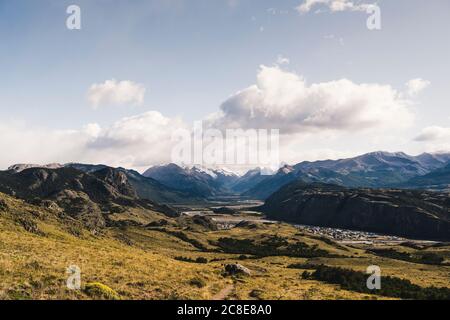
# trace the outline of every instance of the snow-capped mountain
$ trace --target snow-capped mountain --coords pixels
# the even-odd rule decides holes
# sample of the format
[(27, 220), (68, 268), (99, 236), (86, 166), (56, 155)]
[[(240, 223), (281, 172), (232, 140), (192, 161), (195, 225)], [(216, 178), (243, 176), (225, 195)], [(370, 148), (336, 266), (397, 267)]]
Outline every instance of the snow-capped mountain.
[[(421, 187), (438, 189), (447, 188), (450, 183), (447, 178), (450, 161), (450, 153), (426, 153), (416, 156), (411, 156), (401, 152), (392, 153), (379, 151), (365, 154), (348, 159), (316, 161), (312, 162), (306, 161), (293, 165), (284, 165), (274, 174), (268, 175), (267, 169), (257, 168), (250, 170), (242, 176), (225, 168), (209, 168), (201, 166), (184, 167), (174, 164), (169, 164), (151, 167), (142, 175), (135, 171), (118, 168), (127, 174), (140, 196), (152, 199), (162, 199), (166, 201), (188, 197), (198, 199), (239, 193), (249, 197), (265, 199), (284, 185), (295, 180), (301, 180), (305, 182), (321, 182), (351, 187), (366, 187), (373, 188), (388, 187), (421, 188)], [(9, 167), (9, 171), (19, 172), (32, 168), (39, 168), (56, 169), (64, 167), (70, 167), (89, 173), (97, 171), (108, 167), (104, 165), (97, 165), (70, 163), (63, 165), (54, 163), (46, 165), (28, 164), (17, 164)], [(159, 189), (163, 190), (164, 194), (160, 195)]]
[(188, 167), (184, 167), (171, 163), (171, 164), (156, 166), (150, 168), (143, 173), (144, 176), (153, 178), (165, 185), (191, 194), (195, 196), (206, 197), (214, 196), (220, 194), (226, 193), (230, 190), (228, 187), (234, 183), (239, 177), (238, 175), (229, 171), (224, 169), (218, 170), (198, 166)]
[(37, 168), (56, 169), (64, 167), (65, 166), (57, 163), (53, 163), (51, 164), (42, 165), (36, 164), (15, 164), (9, 167), (8, 166), (8, 170), (19, 172), (26, 170), (26, 169)]
[(379, 151), (366, 154), (352, 158), (336, 160), (329, 160), (309, 162), (308, 161), (302, 162), (293, 166), (284, 166), (275, 175), (262, 178), (256, 175), (252, 172), (247, 178), (245, 182), (247, 189), (243, 188), (238, 190), (250, 197), (264, 199), (284, 185), (295, 180), (302, 180), (306, 182), (322, 182), (352, 187), (374, 187), (372, 188), (399, 186), (416, 177), (420, 177), (445, 166), (450, 160), (450, 153), (445, 153), (435, 154), (425, 153), (418, 156), (411, 156), (401, 152), (392, 153)]

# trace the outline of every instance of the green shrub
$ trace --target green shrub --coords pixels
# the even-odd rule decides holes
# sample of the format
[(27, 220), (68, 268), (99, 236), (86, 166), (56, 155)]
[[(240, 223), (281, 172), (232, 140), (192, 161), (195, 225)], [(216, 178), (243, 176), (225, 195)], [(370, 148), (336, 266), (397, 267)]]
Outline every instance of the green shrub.
[(109, 287), (101, 283), (97, 282), (93, 282), (91, 283), (87, 283), (84, 290), (88, 295), (95, 299), (117, 300), (121, 300), (119, 294)]
[(328, 283), (340, 285), (343, 289), (363, 293), (376, 294), (384, 296), (406, 299), (423, 300), (450, 300), (450, 288), (424, 287), (416, 285), (407, 280), (389, 276), (381, 278), (381, 289), (377, 290), (368, 290), (366, 282), (369, 275), (366, 273), (340, 268), (321, 265), (316, 267), (316, 271), (310, 275), (305, 271), (302, 275), (303, 278), (310, 278)]
[(311, 258), (312, 257), (329, 257), (331, 256), (327, 251), (317, 248), (317, 246), (309, 246), (302, 242), (289, 243), (286, 239), (276, 236), (272, 236), (258, 243), (253, 240), (249, 239), (220, 238), (216, 244), (223, 252), (237, 254), (247, 254), (259, 257), (276, 256), (301, 257)]
[(252, 298), (258, 299), (261, 299), (262, 294), (264, 293), (263, 291), (258, 289), (255, 289), (253, 290), (249, 293), (249, 296)]
[(197, 263), (204, 264), (208, 263), (208, 260), (207, 259), (202, 257), (198, 257), (195, 261)]
[(445, 259), (441, 256), (435, 253), (427, 252), (422, 254), (414, 255), (404, 252), (400, 252), (393, 249), (372, 249), (367, 252), (383, 257), (415, 263), (435, 265), (442, 265)]
[(202, 288), (206, 286), (206, 283), (203, 279), (199, 278), (194, 278), (189, 281), (189, 283), (190, 285), (195, 286), (199, 288)]
[(194, 263), (204, 264), (208, 263), (208, 260), (206, 258), (200, 257), (196, 258), (195, 260), (187, 257), (180, 256), (173, 258), (176, 260), (185, 262)]
[(308, 269), (306, 270), (312, 269), (316, 269), (317, 265), (316, 264), (306, 263), (295, 263), (287, 266), (287, 268), (292, 269)]

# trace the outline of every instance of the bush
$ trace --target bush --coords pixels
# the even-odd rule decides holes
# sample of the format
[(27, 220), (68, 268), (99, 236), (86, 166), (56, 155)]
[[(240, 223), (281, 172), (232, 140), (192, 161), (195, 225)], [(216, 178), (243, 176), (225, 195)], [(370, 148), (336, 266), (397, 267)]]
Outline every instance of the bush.
[(195, 261), (197, 263), (205, 264), (209, 262), (208, 261), (207, 259), (202, 257), (198, 257)]
[(117, 300), (121, 300), (119, 294), (109, 287), (101, 283), (97, 282), (93, 282), (91, 283), (87, 283), (84, 290), (88, 295), (95, 299)]
[[(384, 296), (406, 299), (425, 300), (450, 300), (450, 288), (423, 287), (413, 284), (408, 280), (388, 276), (386, 277), (382, 277), (380, 290), (368, 290), (366, 283), (368, 274), (351, 270), (321, 265), (310, 275), (310, 278), (328, 283), (340, 285), (343, 289), (354, 291), (362, 293), (377, 294)], [(302, 276), (306, 276), (306, 272), (304, 272)]]
[(189, 283), (190, 285), (195, 286), (199, 288), (202, 288), (206, 286), (206, 283), (203, 279), (199, 278), (194, 278), (189, 281)]
[(176, 260), (185, 262), (194, 263), (204, 264), (208, 263), (208, 260), (206, 258), (200, 257), (196, 258), (195, 260), (187, 257), (180, 256), (173, 258)]
[(249, 293), (249, 296), (252, 298), (258, 299), (261, 299), (261, 295), (263, 294), (263, 291), (258, 289), (255, 289), (253, 290)]
[(310, 279), (312, 274), (310, 272), (306, 271), (304, 271), (301, 276), (303, 280), (304, 279)]
[(276, 256), (301, 257), (311, 258), (314, 257), (329, 257), (331, 256), (327, 251), (320, 249), (315, 246), (309, 246), (306, 244), (301, 242), (289, 243), (286, 239), (276, 236), (272, 236), (258, 243), (253, 240), (249, 239), (220, 238), (216, 244), (223, 252), (237, 254), (247, 254), (259, 257)]
[(8, 206), (6, 202), (2, 199), (0, 199), (0, 211), (6, 211), (8, 208)]
[(443, 264), (443, 263), (445, 259), (437, 254), (433, 253), (429, 252), (431, 253), (425, 253), (421, 256), (420, 260), (422, 263), (429, 264), (434, 264), (438, 265)]
[(28, 218), (20, 217), (16, 219), (17, 223), (20, 225), (28, 232), (39, 235), (43, 235), (41, 231), (39, 229), (36, 223), (32, 220)]
[(393, 249), (372, 249), (367, 252), (380, 256), (392, 259), (400, 260), (410, 262), (424, 264), (437, 265), (441, 265), (445, 259), (437, 254), (430, 252), (425, 253), (421, 255), (412, 255), (408, 253), (402, 252), (397, 251)]
[(292, 269), (308, 269), (308, 270), (312, 269), (316, 269), (317, 267), (317, 265), (316, 264), (306, 263), (294, 263), (296, 264), (291, 264), (287, 266), (287, 268)]

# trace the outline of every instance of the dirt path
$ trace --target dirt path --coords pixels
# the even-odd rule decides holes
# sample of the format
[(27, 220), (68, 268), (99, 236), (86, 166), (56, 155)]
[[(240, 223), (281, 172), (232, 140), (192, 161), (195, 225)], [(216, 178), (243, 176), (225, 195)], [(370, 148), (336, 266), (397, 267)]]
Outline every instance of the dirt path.
[(230, 284), (228, 285), (222, 289), (222, 290), (212, 297), (212, 300), (224, 300), (229, 296), (231, 295), (235, 288), (234, 284)]

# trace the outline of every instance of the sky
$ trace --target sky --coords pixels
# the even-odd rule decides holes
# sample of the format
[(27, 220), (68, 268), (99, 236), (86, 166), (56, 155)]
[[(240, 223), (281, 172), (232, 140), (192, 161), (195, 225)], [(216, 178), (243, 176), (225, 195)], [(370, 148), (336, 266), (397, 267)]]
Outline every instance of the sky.
[[(174, 131), (180, 128), (191, 129), (195, 121), (203, 121), (208, 128), (280, 129), (280, 161), (293, 164), (303, 160), (334, 159), (379, 150), (413, 153), (450, 151), (450, 112), (449, 108), (450, 68), (450, 2), (446, 0), (378, 0), (282, 0), (71, 0), (0, 0), (0, 170), (16, 163), (90, 162), (143, 170), (149, 166), (171, 161)], [(368, 18), (367, 7), (375, 3), (381, 10), (381, 30), (369, 30), (366, 23)], [(65, 21), (71, 16), (66, 11), (71, 4), (81, 9), (81, 30), (69, 30)]]

